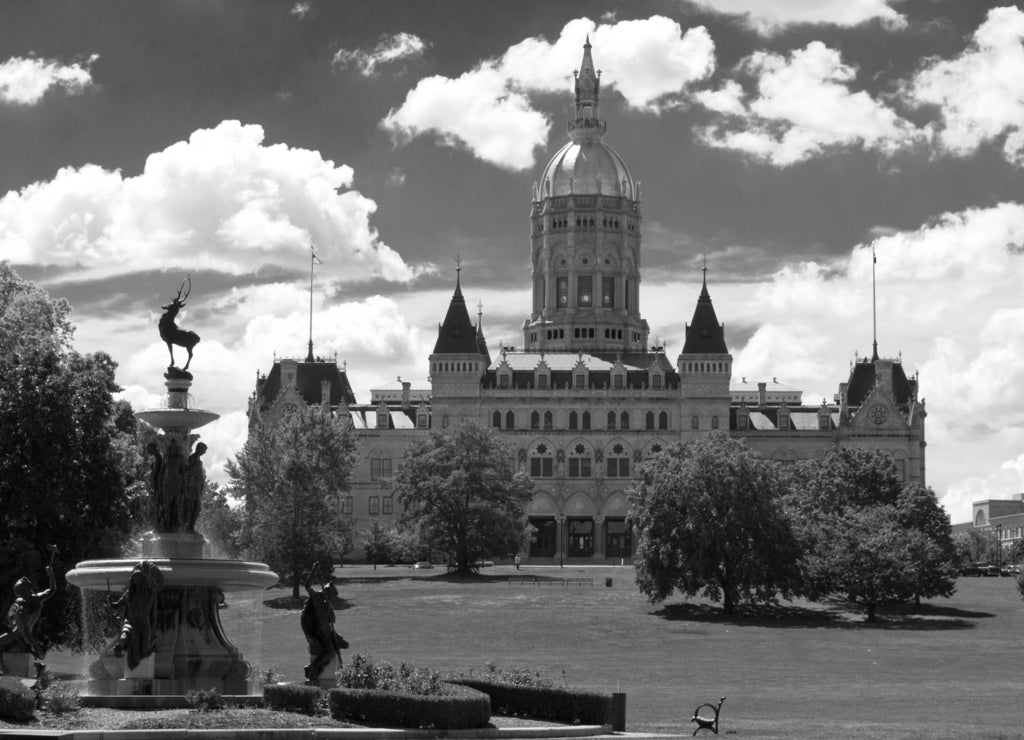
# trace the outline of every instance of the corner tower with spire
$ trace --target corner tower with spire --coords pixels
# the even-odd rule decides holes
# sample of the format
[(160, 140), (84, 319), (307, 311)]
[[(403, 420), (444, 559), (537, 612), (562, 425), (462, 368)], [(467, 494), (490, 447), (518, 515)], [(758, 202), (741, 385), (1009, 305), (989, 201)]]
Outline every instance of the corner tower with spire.
[(719, 323), (707, 286), (707, 268), (705, 263), (703, 270), (702, 288), (690, 323), (686, 325), (684, 345), (677, 361), (682, 402), (682, 431), (696, 433), (729, 428), (730, 410), (730, 382), (733, 359), (726, 346), (723, 325)]
[(595, 69), (588, 36), (579, 70), (574, 71), (574, 117), (567, 125), (570, 141), (555, 153), (534, 185), (531, 219), (532, 312), (523, 324), (524, 349), (550, 351), (643, 351), (648, 347), (648, 325), (639, 312), (641, 221), (639, 182), (634, 181), (623, 159), (603, 141), (608, 125), (599, 117), (601, 72)]
[(436, 427), (448, 426), (442, 422), (447, 419), (451, 425), (465, 418), (476, 418), (479, 414), (480, 380), (491, 363), (482, 330), (482, 315), (475, 327), (471, 321), (466, 302), (461, 290), (461, 263), (457, 268), (456, 286), (443, 322), (438, 327), (438, 336), (432, 353), (429, 358), (432, 405), (431, 414), (442, 423), (434, 423)]

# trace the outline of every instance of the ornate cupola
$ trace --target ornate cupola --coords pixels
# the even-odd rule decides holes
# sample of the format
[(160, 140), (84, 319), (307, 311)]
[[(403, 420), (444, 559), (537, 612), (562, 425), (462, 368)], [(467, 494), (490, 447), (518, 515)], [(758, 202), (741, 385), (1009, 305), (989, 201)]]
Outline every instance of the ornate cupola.
[[(729, 387), (731, 375), (732, 357), (725, 342), (724, 325), (719, 323), (707, 286), (707, 265), (704, 266), (702, 288), (690, 323), (686, 326), (684, 345), (677, 361), (677, 366), (680, 377), (680, 390), (684, 405), (683, 428), (694, 431), (728, 428), (730, 397)], [(690, 417), (688, 424), (685, 416)]]
[(443, 322), (438, 328), (438, 336), (429, 359), (432, 397), (435, 403), (479, 396), (480, 380), (489, 365), (489, 359), (481, 329), (471, 322), (466, 303), (461, 290), (461, 265), (457, 270), (456, 286)]
[(567, 125), (570, 141), (555, 153), (542, 172), (540, 181), (534, 183), (531, 219), (531, 253), (533, 300), (531, 315), (524, 323), (524, 347), (528, 350), (563, 351), (641, 351), (647, 348), (648, 326), (639, 313), (641, 222), (639, 182), (635, 182), (621, 157), (602, 140), (608, 127), (599, 117), (600, 71), (595, 70), (588, 36), (579, 70), (574, 71), (574, 117)]

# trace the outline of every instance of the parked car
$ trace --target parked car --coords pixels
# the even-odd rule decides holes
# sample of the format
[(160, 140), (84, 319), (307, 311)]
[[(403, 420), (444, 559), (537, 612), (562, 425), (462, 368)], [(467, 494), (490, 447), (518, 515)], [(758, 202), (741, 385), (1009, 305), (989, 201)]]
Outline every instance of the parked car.
[(494, 565), (493, 561), (489, 560), (476, 560), (472, 565), (477, 568), (486, 567), (493, 567)]
[(960, 573), (963, 576), (988, 577), (993, 577), (1001, 575), (998, 567), (987, 563), (973, 563), (961, 568)]
[(429, 561), (419, 561), (414, 564), (414, 569), (433, 569), (433, 564)]
[(1021, 567), (1018, 565), (1011, 565), (1003, 565), (1000, 569), (1000, 575), (1005, 576), (1015, 577), (1021, 573)]

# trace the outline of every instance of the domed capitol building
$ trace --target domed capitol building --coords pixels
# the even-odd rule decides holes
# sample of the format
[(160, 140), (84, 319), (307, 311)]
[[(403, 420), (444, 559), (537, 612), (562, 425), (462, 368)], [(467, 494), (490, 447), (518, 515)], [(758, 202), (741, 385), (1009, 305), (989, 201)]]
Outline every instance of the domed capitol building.
[(515, 448), (516, 466), (534, 480), (534, 496), (527, 510), (532, 530), (524, 562), (617, 562), (632, 555), (633, 544), (626, 518), (626, 493), (641, 461), (674, 443), (720, 430), (741, 439), (761, 455), (784, 464), (821, 457), (834, 445), (883, 450), (891, 455), (903, 480), (925, 483), (925, 410), (916, 377), (908, 377), (900, 360), (879, 358), (876, 345), (870, 359), (857, 359), (831, 402), (804, 405), (801, 391), (774, 381), (754, 382), (732, 378), (732, 358), (709, 291), (706, 268), (679, 355), (672, 361), (662, 346), (650, 347), (648, 322), (640, 315), (642, 218), (640, 185), (621, 158), (604, 140), (608, 125), (600, 117), (600, 74), (595, 70), (588, 38), (575, 80), (575, 116), (568, 124), (569, 141), (553, 155), (533, 187), (530, 226), (532, 304), (523, 325), (522, 349), (501, 348), (495, 356), (488, 349), (479, 312), (474, 324), (462, 291), (460, 271), (429, 362), (429, 387), (414, 388), (410, 382), (384, 384), (372, 391), (369, 404), (357, 403), (343, 368), (310, 355), (304, 360), (277, 359), (268, 374), (260, 375), (249, 407), (250, 425), (272, 422), (298, 404), (320, 404), (352, 419), (361, 458), (348, 493), (338, 505), (358, 519), (357, 529), (399, 517), (398, 506), (384, 484), (413, 440), (468, 419), (494, 429)]

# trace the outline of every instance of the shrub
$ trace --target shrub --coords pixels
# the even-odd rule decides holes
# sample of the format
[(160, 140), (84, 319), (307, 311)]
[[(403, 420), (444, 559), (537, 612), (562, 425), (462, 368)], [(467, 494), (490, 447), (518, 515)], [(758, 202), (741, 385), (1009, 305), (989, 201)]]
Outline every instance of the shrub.
[(10, 676), (0, 676), (0, 717), (16, 721), (26, 721), (33, 718), (36, 705), (36, 695), (18, 679)]
[(250, 673), (254, 691), (258, 691), (267, 685), (279, 683), (284, 681), (284, 675), (273, 666), (265, 668), (254, 665)]
[(486, 694), (466, 687), (448, 684), (441, 687), (446, 693), (427, 696), (395, 693), (390, 691), (340, 688), (329, 690), (328, 695), (331, 714), (335, 719), (384, 724), (391, 726), (445, 729), (461, 729), (486, 727), (490, 719), (490, 700)]
[(402, 662), (397, 669), (386, 660), (376, 664), (371, 659), (356, 652), (336, 674), (338, 686), (343, 688), (377, 690), (420, 695), (438, 695), (443, 693), (443, 681), (438, 673), (425, 669), (416, 669)]
[(609, 722), (612, 699), (612, 695), (569, 688), (545, 687), (516, 685), (505, 682), (467, 678), (458, 678), (451, 682), (484, 692), (490, 697), (492, 705), (498, 713), (570, 724), (605, 724)]
[(291, 684), (268, 684), (263, 687), (264, 706), (273, 710), (289, 711), (307, 714), (314, 714), (319, 706), (324, 693), (316, 686), (289, 683)]
[(78, 711), (81, 707), (81, 701), (78, 691), (60, 683), (53, 683), (40, 692), (38, 697), (40, 707), (51, 714), (60, 715)]
[(206, 689), (192, 689), (185, 693), (185, 699), (192, 708), (198, 711), (220, 710), (226, 708), (226, 701), (216, 688)]
[[(540, 688), (550, 688), (554, 686), (554, 682), (552, 678), (536, 670), (514, 665), (505, 669), (490, 662), (485, 663), (486, 672), (480, 679), (497, 683), (520, 686), (530, 686)], [(563, 670), (563, 686), (565, 683), (565, 675)], [(470, 672), (470, 678), (472, 678), (472, 672)]]

